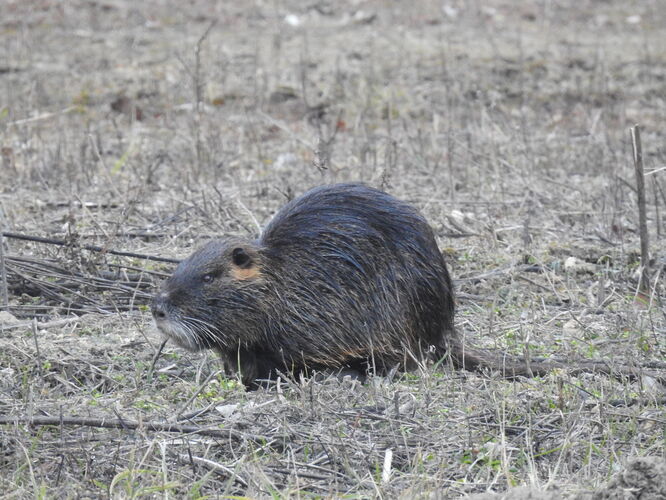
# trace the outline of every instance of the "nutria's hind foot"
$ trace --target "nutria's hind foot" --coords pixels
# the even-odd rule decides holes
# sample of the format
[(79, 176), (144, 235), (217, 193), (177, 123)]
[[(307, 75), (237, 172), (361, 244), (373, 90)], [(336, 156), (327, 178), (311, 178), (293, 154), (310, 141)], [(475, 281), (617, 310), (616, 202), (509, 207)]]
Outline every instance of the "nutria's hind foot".
[(312, 377), (313, 381), (322, 382), (332, 379), (342, 382), (346, 379), (354, 380), (359, 382), (362, 384), (366, 382), (368, 377), (367, 372), (358, 370), (354, 368), (345, 367), (338, 369), (329, 369), (315, 372)]

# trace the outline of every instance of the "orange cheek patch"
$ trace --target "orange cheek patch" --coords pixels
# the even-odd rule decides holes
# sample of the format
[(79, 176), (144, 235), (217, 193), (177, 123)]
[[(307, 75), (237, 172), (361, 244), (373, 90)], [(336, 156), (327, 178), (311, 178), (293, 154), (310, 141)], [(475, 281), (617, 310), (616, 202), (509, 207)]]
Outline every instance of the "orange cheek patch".
[(254, 266), (247, 268), (241, 268), (232, 266), (230, 273), (233, 279), (242, 281), (252, 279), (256, 279), (261, 276), (261, 272), (258, 266)]

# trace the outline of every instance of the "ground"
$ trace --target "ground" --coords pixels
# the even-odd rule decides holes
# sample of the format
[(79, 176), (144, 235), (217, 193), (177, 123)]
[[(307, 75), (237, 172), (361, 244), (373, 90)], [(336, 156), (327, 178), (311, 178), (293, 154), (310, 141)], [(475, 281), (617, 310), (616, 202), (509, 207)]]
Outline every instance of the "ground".
[[(253, 236), (287, 200), (318, 184), (354, 180), (382, 188), (414, 204), (432, 224), (455, 279), (458, 298), (457, 326), (469, 344), (518, 354), (567, 360), (586, 359), (640, 367), (659, 366), (666, 354), (666, 317), (662, 306), (666, 192), (666, 11), (660, 1), (325, 1), (190, 2), (109, 0), (5, 0), (0, 6), (0, 225), (5, 232), (65, 241), (67, 246), (4, 237), (4, 267), (9, 300), (0, 317), (0, 485), (9, 498), (249, 497), (450, 498), (523, 486), (532, 492), (552, 488), (553, 498), (630, 498), (625, 479), (639, 460), (663, 460), (666, 454), (664, 386), (646, 373), (633, 380), (559, 370), (545, 377), (507, 381), (494, 374), (465, 373), (444, 365), (366, 382), (324, 377), (248, 393), (225, 375), (214, 353), (188, 353), (169, 343), (162, 349), (147, 308), (151, 292), (174, 265), (140, 257), (182, 258), (208, 239), (225, 234)], [(641, 266), (636, 191), (629, 127), (640, 123), (646, 176), (651, 290), (638, 293)], [(81, 249), (83, 244), (140, 255), (125, 257)], [(662, 498), (655, 487), (640, 498)]]

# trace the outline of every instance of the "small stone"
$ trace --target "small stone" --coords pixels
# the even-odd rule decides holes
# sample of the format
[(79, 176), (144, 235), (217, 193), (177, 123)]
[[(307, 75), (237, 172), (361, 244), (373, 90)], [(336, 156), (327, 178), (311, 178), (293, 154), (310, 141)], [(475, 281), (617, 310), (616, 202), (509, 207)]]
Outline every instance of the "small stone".
[(225, 405), (219, 405), (215, 407), (216, 411), (224, 418), (228, 418), (234, 414), (234, 413), (237, 409), (239, 405), (237, 404), (227, 404)]
[(7, 311), (0, 311), (0, 328), (20, 323), (20, 322), (17, 318)]
[(585, 273), (596, 273), (596, 267), (594, 264), (586, 262), (573, 256), (569, 256), (565, 261), (564, 266), (565, 271), (572, 273), (578, 274)]

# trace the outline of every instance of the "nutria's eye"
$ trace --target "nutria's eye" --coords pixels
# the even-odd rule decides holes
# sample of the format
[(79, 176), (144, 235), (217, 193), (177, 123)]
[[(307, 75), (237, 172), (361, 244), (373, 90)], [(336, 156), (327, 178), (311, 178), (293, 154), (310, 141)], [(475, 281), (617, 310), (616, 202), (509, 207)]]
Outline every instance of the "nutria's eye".
[(241, 268), (246, 268), (250, 267), (252, 263), (251, 258), (244, 249), (239, 247), (240, 248), (235, 248), (232, 252), (232, 258), (233, 264)]
[(206, 274), (202, 276), (202, 281), (206, 283), (209, 283), (213, 281), (214, 277), (212, 274)]

